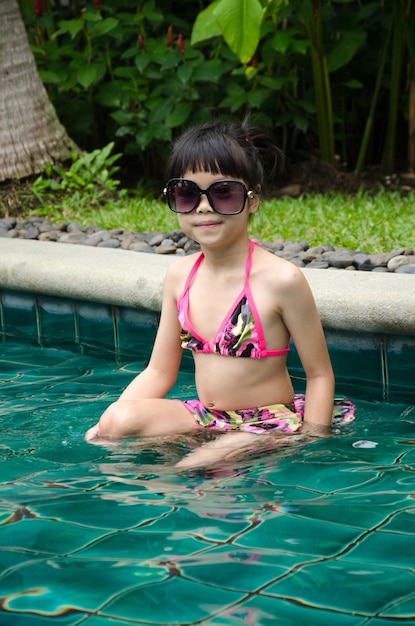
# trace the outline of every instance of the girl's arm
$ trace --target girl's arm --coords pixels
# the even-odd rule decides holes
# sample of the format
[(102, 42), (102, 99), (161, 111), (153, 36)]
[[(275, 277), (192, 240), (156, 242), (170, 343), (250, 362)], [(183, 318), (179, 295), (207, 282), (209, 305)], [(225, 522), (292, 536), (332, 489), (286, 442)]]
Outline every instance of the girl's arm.
[(177, 307), (175, 293), (175, 285), (178, 280), (174, 269), (170, 267), (167, 272), (164, 283), (161, 316), (149, 364), (137, 377), (133, 379), (120, 396), (118, 400), (127, 401), (132, 401), (147, 398), (163, 398), (176, 382), (182, 355), (182, 350), (180, 344), (180, 328), (177, 316)]
[(181, 361), (180, 330), (177, 315), (174, 284), (180, 284), (180, 275), (175, 272), (168, 271), (164, 282), (162, 310), (160, 321), (149, 364), (125, 389), (116, 402), (112, 403), (104, 412), (97, 423), (85, 433), (85, 439), (90, 442), (103, 437), (112, 437), (119, 438), (132, 433), (137, 427), (134, 411), (134, 403), (140, 400), (152, 398), (157, 399), (162, 399), (172, 387), (176, 380)]
[(287, 271), (288, 277), (284, 278), (282, 316), (292, 338), (304, 369), (306, 377), (305, 410), (304, 421), (319, 425), (330, 426), (332, 418), (335, 382), (329, 355), (322, 326), (311, 290), (302, 272), (293, 265), (291, 271)]

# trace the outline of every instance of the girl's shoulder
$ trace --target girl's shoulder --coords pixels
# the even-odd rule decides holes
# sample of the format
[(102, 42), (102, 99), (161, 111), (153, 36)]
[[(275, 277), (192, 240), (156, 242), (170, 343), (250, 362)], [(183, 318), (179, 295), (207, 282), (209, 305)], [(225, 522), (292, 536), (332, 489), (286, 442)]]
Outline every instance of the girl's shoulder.
[(307, 281), (300, 268), (290, 261), (280, 257), (265, 249), (258, 246), (257, 251), (257, 268), (263, 279), (268, 284), (269, 288), (278, 289), (284, 288), (297, 287)]
[(181, 256), (174, 259), (168, 267), (166, 273), (166, 280), (172, 280), (177, 281), (183, 278), (186, 279), (196, 261), (201, 253), (196, 253), (194, 254)]

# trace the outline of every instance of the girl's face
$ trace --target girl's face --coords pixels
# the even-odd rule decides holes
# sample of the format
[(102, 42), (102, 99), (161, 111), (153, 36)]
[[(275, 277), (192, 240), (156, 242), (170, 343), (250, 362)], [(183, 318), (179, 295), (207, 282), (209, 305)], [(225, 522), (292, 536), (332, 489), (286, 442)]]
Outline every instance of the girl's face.
[[(226, 235), (232, 233), (236, 236), (246, 236), (249, 217), (258, 210), (259, 202), (258, 194), (248, 194), (243, 210), (237, 214), (225, 214), (219, 213), (213, 209), (206, 194), (202, 192), (197, 207), (189, 213), (177, 213), (179, 225), (185, 234), (201, 244), (219, 240)], [(198, 172), (186, 171), (182, 178), (196, 183), (201, 190), (205, 190), (214, 183), (221, 181), (236, 181), (246, 186), (243, 180), (204, 171)], [(218, 208), (221, 209), (221, 197), (219, 193)], [(240, 204), (233, 209), (238, 211)], [(244, 202), (242, 197), (239, 202)], [(241, 191), (240, 186), (237, 191)]]

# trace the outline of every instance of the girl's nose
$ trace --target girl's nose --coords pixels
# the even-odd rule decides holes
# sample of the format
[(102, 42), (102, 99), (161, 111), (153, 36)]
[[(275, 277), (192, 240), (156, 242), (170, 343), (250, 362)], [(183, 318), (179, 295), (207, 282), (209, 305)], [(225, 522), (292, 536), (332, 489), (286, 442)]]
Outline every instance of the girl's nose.
[(196, 212), (212, 212), (214, 211), (210, 203), (206, 194), (202, 193), (200, 197), (199, 202), (196, 208)]

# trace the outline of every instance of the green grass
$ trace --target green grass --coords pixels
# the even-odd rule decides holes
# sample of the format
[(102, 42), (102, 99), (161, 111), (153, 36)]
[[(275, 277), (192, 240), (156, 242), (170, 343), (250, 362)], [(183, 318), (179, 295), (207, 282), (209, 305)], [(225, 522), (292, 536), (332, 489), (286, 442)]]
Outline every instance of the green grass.
[[(307, 241), (309, 245), (331, 244), (335, 247), (345, 247), (370, 253), (390, 251), (400, 247), (413, 246), (415, 237), (415, 191), (403, 196), (398, 192), (381, 191), (376, 194), (360, 193), (355, 196), (347, 196), (336, 193), (326, 195), (312, 194), (297, 198), (286, 197), (262, 202), (259, 211), (250, 224), (250, 235), (264, 241), (272, 241), (279, 237), (295, 242)], [(79, 191), (52, 201), (49, 195), (48, 202), (33, 210), (29, 214), (51, 218), (55, 223), (63, 220), (76, 221), (83, 226), (93, 224), (105, 229), (118, 228), (134, 231), (169, 232), (177, 228), (176, 217), (163, 201), (139, 197), (131, 197), (122, 192), (109, 202), (98, 201), (93, 196)]]
[(343, 247), (370, 252), (379, 252), (390, 251), (400, 247), (413, 246), (415, 242), (415, 191), (405, 196), (397, 192), (381, 192), (375, 195), (367, 193), (361, 193), (354, 196), (345, 196), (335, 193), (327, 195), (317, 194), (298, 199), (286, 198), (262, 204), (262, 213), (255, 218), (258, 222), (253, 226), (252, 233), (264, 240), (272, 240), (277, 234), (285, 239), (297, 242), (305, 240), (311, 246), (329, 243), (336, 247)]

